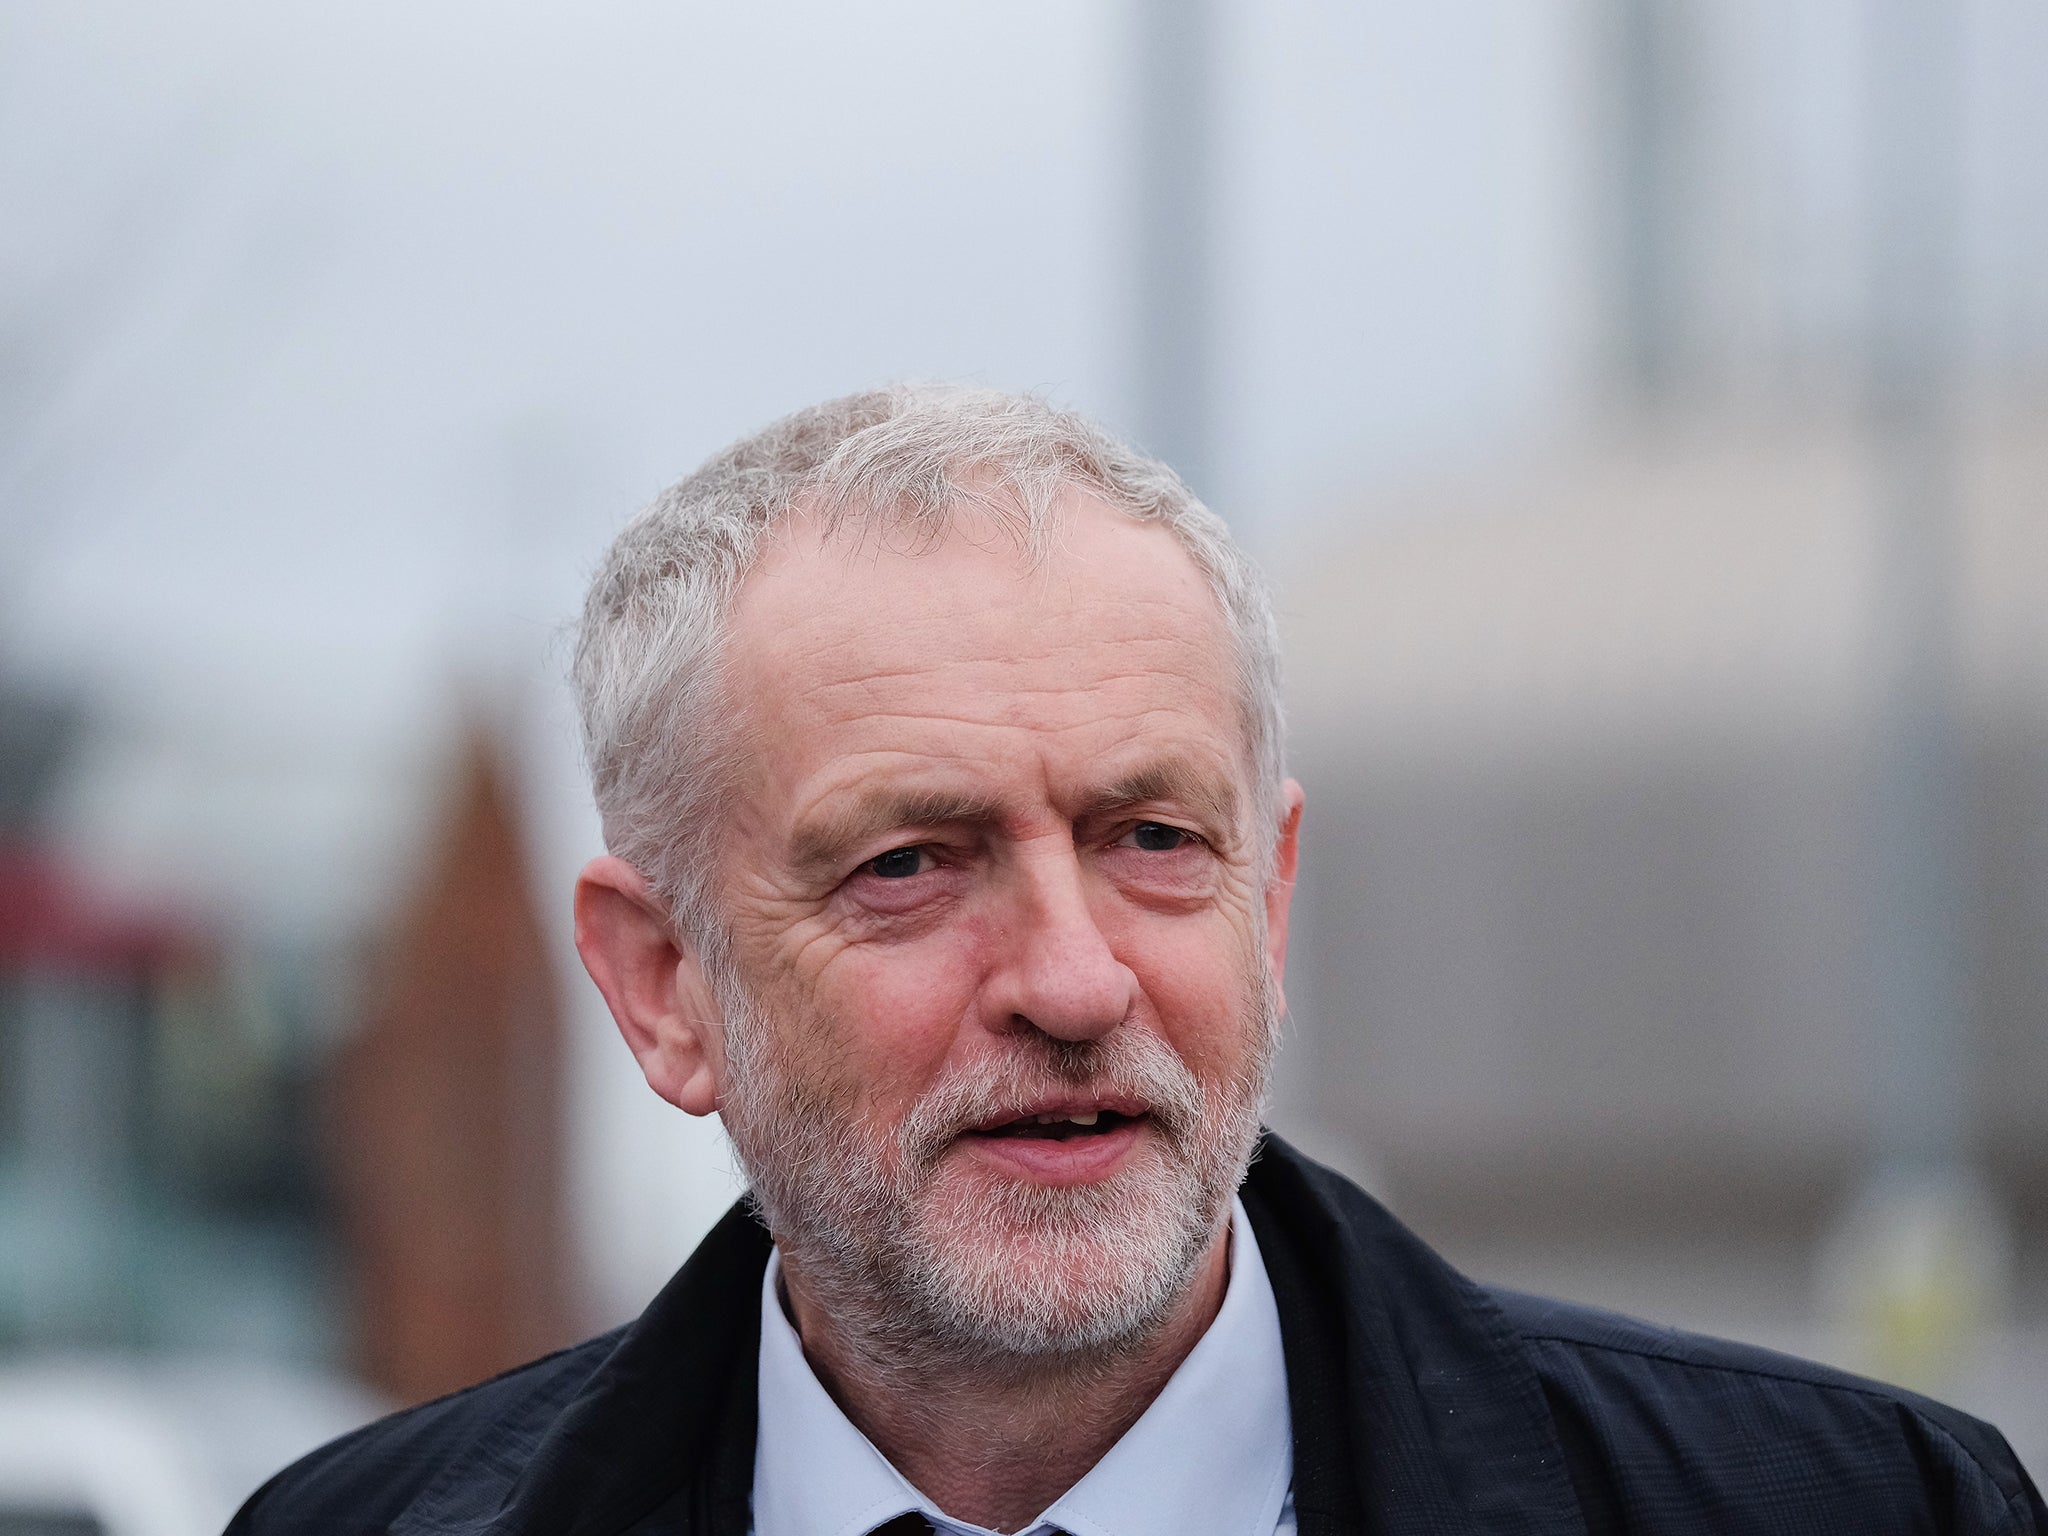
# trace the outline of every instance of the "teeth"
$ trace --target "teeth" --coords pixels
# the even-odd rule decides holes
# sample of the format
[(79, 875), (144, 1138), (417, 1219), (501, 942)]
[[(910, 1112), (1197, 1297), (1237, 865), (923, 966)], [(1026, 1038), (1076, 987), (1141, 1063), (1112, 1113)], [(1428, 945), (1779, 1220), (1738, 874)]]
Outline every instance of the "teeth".
[(1099, 1113), (1094, 1111), (1076, 1113), (1068, 1117), (1073, 1123), (1084, 1126), (1093, 1126), (1099, 1121)]
[(1033, 1117), (1035, 1124), (1046, 1125), (1069, 1123), (1084, 1126), (1091, 1126), (1098, 1123), (1101, 1114), (1096, 1111), (1087, 1111), (1068, 1114), (1048, 1113), (1040, 1113)]

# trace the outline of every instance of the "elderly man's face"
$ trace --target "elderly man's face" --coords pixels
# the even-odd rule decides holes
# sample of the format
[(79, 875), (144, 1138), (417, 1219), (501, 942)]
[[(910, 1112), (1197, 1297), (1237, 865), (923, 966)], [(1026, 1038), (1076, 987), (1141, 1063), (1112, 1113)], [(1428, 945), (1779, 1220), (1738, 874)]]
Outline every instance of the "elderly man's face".
[[(826, 541), (800, 522), (751, 573), (734, 618), (729, 677), (749, 751), (722, 840), (716, 887), (732, 941), (721, 1108), (787, 1249), (893, 1294), (931, 1326), (1009, 1350), (1072, 1348), (1135, 1332), (1173, 1300), (1212, 1241), (1257, 1124), (1284, 942), (1287, 881), (1261, 881), (1258, 817), (1229, 636), (1214, 597), (1173, 537), (1070, 492), (1060, 547), (1036, 567), (971, 519), (936, 549)], [(1280, 860), (1291, 871), (1291, 819)]]

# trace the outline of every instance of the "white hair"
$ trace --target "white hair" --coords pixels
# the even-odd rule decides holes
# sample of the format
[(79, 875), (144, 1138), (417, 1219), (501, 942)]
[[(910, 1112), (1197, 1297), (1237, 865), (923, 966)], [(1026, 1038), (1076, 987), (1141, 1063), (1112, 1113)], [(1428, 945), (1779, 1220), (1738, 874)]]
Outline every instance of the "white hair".
[(816, 517), (825, 529), (906, 530), (919, 543), (942, 540), (962, 502), (992, 516), (1033, 560), (1045, 556), (1058, 532), (1055, 498), (1067, 486), (1086, 490), (1135, 521), (1164, 523), (1206, 578), (1231, 632), (1239, 676), (1240, 710), (1256, 792), (1253, 812), (1264, 864), (1277, 829), (1283, 768), (1277, 632), (1265, 583), (1227, 530), (1168, 466), (1133, 449), (1090, 421), (1038, 398), (969, 387), (899, 385), (863, 392), (801, 410), (736, 443), (657, 497), (618, 535), (590, 584), (572, 668), (588, 762), (607, 847), (642, 872), (699, 946), (724, 948), (709, 878), (709, 847), (732, 766), (741, 750), (721, 688), (724, 645), (736, 594), (772, 532), (795, 509)]

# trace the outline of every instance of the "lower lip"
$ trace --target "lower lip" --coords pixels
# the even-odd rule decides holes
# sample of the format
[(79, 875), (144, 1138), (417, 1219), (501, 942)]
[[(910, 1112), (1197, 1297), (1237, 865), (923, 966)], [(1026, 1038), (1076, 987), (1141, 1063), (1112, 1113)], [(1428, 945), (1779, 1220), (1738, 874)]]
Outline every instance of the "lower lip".
[(1129, 1119), (1101, 1132), (1061, 1140), (1034, 1136), (993, 1136), (970, 1132), (962, 1135), (958, 1143), (977, 1159), (1012, 1177), (1052, 1187), (1098, 1182), (1112, 1176), (1133, 1153), (1147, 1123), (1144, 1119)]

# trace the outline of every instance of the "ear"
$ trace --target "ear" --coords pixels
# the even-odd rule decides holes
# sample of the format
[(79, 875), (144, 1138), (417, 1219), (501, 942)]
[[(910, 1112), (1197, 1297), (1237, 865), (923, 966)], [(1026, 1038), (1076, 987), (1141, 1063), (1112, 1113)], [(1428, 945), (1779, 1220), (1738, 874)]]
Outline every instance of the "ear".
[(1296, 780), (1288, 779), (1282, 787), (1282, 816), (1274, 851), (1272, 871), (1265, 890), (1267, 959), (1283, 1014), (1285, 1009), (1284, 976), (1291, 899), (1295, 888), (1298, 858), (1298, 834), (1305, 794)]
[(657, 1095), (689, 1113), (703, 1116), (715, 1110), (724, 1090), (723, 1021), (694, 949), (676, 933), (666, 906), (639, 871), (620, 858), (605, 856), (590, 861), (578, 878), (574, 897), (575, 942), (583, 963), (605, 999), (621, 1033)]

